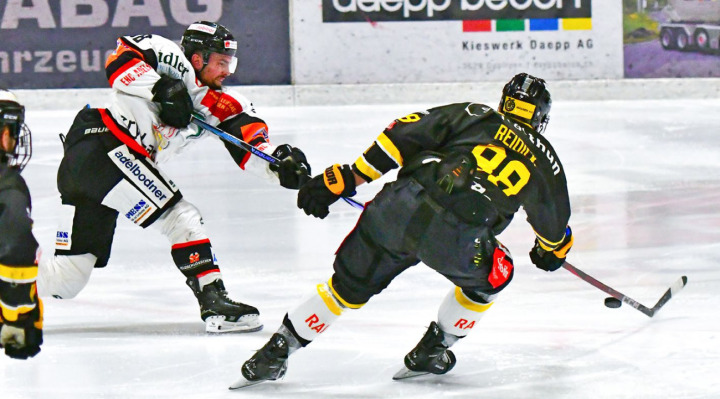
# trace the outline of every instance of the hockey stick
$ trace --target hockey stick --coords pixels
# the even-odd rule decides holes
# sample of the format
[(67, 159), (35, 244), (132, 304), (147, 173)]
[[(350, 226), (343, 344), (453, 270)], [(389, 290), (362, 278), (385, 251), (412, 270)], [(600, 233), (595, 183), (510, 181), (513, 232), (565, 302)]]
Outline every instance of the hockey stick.
[[(268, 162), (268, 163), (276, 165), (280, 163), (280, 160), (273, 156), (264, 152), (242, 140), (214, 126), (213, 126), (202, 120), (197, 118), (193, 115), (191, 118), (191, 122), (200, 128), (205, 130), (238, 147), (250, 152), (252, 154)], [(359, 209), (364, 209), (364, 206), (360, 203), (350, 198), (344, 197), (340, 197), (346, 202), (352, 206)]]
[(681, 276), (674, 284), (670, 286), (658, 301), (651, 309), (633, 299), (606, 285), (593, 277), (575, 267), (567, 262), (564, 262), (563, 267), (578, 277), (604, 292), (642, 312), (649, 317), (653, 317), (664, 305), (686, 285), (687, 281), (687, 276)]

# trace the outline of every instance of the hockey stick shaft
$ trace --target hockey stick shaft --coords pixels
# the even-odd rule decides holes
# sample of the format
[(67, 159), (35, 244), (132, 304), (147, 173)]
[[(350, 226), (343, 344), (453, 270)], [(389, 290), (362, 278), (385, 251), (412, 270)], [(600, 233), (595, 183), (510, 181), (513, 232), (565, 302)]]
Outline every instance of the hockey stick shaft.
[[(242, 140), (214, 126), (213, 126), (202, 120), (192, 116), (190, 122), (205, 130), (238, 147), (250, 152), (252, 154), (266, 161), (271, 164), (279, 164), (280, 160), (273, 156), (264, 152)], [(350, 198), (344, 197), (340, 197), (346, 202), (352, 206), (359, 209), (364, 209), (364, 206), (360, 203)]]
[(653, 317), (656, 312), (660, 310), (671, 298), (674, 295), (686, 285), (687, 281), (687, 276), (680, 277), (662, 296), (653, 308), (650, 308), (625, 295), (605, 284), (565, 261), (563, 267), (581, 279), (587, 282), (600, 290), (640, 311), (649, 317)]

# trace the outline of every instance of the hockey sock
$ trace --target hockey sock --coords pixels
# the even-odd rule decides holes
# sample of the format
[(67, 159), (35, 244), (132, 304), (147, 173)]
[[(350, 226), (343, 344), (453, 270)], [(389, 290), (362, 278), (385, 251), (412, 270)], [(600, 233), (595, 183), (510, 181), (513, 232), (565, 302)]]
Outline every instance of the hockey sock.
[[(454, 343), (459, 338), (465, 337), (485, 313), (492, 305), (496, 295), (484, 295), (474, 294), (472, 299), (458, 287), (453, 287), (443, 301), (438, 311), (438, 324), (446, 336), (448, 347)], [(448, 338), (448, 334), (458, 337), (456, 339)]]
[(363, 305), (353, 305), (348, 303), (338, 296), (336, 292), (332, 289), (332, 279), (326, 283), (317, 284), (315, 292), (307, 297), (296, 307), (288, 312), (286, 318), (290, 326), (288, 326), (290, 330), (295, 332), (300, 339), (302, 346), (305, 346), (315, 339), (318, 335), (322, 333), (348, 308), (358, 308)]
[(197, 279), (200, 290), (205, 285), (221, 278), (219, 267), (216, 263), (215, 259), (209, 239), (194, 241), (172, 245), (171, 253), (175, 264), (186, 277)]

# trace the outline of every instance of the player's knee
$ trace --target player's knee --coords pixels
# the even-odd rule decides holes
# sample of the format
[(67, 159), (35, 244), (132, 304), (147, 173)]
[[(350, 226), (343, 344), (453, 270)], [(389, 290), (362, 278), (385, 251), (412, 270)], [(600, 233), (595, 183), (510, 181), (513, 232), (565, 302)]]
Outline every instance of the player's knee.
[(184, 243), (186, 242), (207, 239), (208, 237), (203, 226), (202, 217), (199, 211), (194, 205), (183, 199), (166, 211), (159, 220), (162, 234), (166, 236), (172, 244)]
[(369, 301), (369, 299), (376, 293), (369, 291), (371, 290), (361, 288), (356, 285), (351, 285), (345, 282), (335, 273), (331, 278), (328, 284), (334, 296), (347, 307), (352, 308), (359, 308)]
[(487, 304), (491, 303), (496, 299), (499, 294), (498, 293), (490, 294), (478, 290), (462, 288), (462, 293), (469, 299), (477, 303), (483, 304)]
[(97, 260), (96, 256), (89, 254), (84, 254), (80, 255), (58, 255), (51, 257), (41, 258), (39, 265), (37, 284), (39, 295), (45, 297), (51, 296), (64, 299), (70, 299), (75, 297), (86, 285)]

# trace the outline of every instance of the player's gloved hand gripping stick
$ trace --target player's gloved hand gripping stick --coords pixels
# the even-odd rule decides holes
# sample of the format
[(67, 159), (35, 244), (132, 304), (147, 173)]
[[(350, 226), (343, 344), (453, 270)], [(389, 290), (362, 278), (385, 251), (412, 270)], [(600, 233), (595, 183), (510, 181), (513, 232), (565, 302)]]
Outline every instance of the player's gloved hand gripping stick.
[[(193, 115), (190, 122), (205, 130), (238, 147), (250, 152), (252, 154), (259, 157), (268, 162), (275, 165), (279, 164), (280, 160), (273, 156), (264, 152), (242, 140), (198, 118)], [(364, 209), (364, 206), (360, 203), (348, 197), (340, 197), (346, 202), (352, 206), (359, 209)]]

